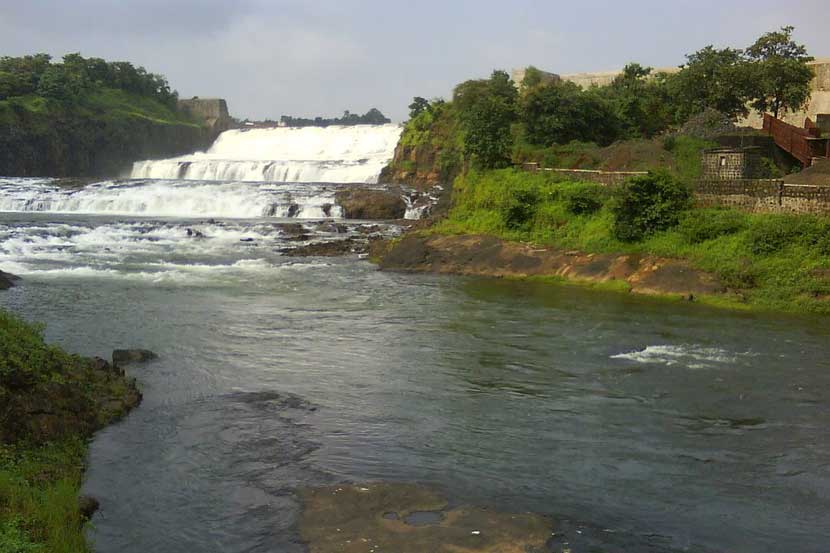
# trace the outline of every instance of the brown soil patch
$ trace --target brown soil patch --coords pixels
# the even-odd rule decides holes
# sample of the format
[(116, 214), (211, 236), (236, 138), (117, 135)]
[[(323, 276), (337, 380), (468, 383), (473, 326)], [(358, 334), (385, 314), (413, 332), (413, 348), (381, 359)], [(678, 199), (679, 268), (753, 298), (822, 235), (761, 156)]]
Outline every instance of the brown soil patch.
[[(551, 534), (552, 526), (550, 520), (539, 515), (501, 513), (477, 507), (460, 507), (448, 511), (445, 499), (430, 489), (416, 485), (379, 483), (362, 486), (346, 485), (307, 489), (301, 491), (303, 510), (300, 526), (302, 540), (308, 544), (310, 553), (522, 553), (542, 551)], [(411, 514), (421, 512), (440, 512), (440, 521), (421, 526), (409, 524), (406, 520)]]

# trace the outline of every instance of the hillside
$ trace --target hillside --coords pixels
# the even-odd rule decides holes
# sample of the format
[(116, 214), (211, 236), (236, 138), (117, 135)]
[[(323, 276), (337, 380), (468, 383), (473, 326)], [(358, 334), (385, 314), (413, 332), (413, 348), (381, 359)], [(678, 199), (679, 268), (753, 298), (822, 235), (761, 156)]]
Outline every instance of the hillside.
[(177, 155), (205, 147), (212, 138), (210, 131), (188, 115), (177, 110), (175, 93), (170, 91), (164, 79), (124, 62), (108, 62), (94, 58), (86, 59), (72, 53), (65, 57), (63, 63), (52, 63), (48, 56), (40, 55), (17, 58), (0, 58), (0, 176), (121, 176), (136, 160)]

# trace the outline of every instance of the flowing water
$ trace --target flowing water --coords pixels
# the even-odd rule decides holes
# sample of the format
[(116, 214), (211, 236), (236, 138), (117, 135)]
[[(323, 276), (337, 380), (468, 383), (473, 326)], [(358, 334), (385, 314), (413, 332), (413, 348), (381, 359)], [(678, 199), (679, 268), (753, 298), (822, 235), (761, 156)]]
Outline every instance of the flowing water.
[[(152, 179), (173, 161), (136, 166), (140, 179), (70, 185), (50, 179), (0, 179), (0, 269), (23, 276), (22, 285), (0, 294), (3, 305), (27, 318), (45, 322), (47, 338), (76, 353), (107, 357), (114, 348), (146, 347), (160, 354), (157, 361), (129, 368), (145, 393), (142, 405), (121, 422), (95, 435), (84, 490), (102, 501), (90, 536), (98, 553), (195, 552), (299, 552), (297, 487), (348, 482), (420, 482), (441, 487), (453, 502), (552, 515), (557, 524), (551, 551), (618, 552), (822, 553), (830, 542), (830, 329), (825, 319), (744, 314), (567, 287), (483, 279), (384, 273), (359, 257), (325, 258), (294, 257), (288, 248), (309, 242), (397, 234), (396, 225), (327, 220), (341, 215), (331, 203), (338, 185)], [(341, 182), (373, 180), (359, 163), (340, 173)], [(282, 159), (313, 158), (307, 142), (305, 151), (253, 154)]]
[(174, 179), (232, 181), (374, 183), (392, 155), (402, 130), (398, 124), (374, 125), (293, 128), (289, 127), (232, 130), (222, 133), (208, 151), (170, 159), (135, 162), (132, 172), (132, 178)]

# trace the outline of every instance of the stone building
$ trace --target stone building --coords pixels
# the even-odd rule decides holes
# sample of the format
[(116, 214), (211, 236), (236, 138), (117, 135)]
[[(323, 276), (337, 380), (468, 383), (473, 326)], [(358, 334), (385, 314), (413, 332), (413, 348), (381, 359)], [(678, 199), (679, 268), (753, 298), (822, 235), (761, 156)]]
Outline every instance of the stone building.
[(210, 128), (213, 133), (218, 134), (233, 127), (234, 123), (229, 114), (227, 103), (224, 99), (216, 98), (203, 98), (195, 97), (191, 99), (180, 99), (178, 102), (178, 109), (190, 114), (193, 117), (201, 121)]
[(743, 179), (759, 178), (761, 174), (761, 150), (758, 146), (738, 148), (716, 148), (704, 150), (702, 154), (703, 178), (720, 180)]

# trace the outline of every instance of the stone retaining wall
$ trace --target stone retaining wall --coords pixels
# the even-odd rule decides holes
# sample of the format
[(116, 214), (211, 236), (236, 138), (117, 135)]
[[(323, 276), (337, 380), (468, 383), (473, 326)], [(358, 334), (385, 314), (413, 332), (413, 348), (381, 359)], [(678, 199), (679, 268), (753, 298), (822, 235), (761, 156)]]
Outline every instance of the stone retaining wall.
[(830, 187), (823, 186), (786, 184), (780, 180), (753, 179), (711, 180), (700, 179), (693, 186), (696, 205), (700, 207), (729, 207), (757, 213), (824, 214), (830, 214)]

